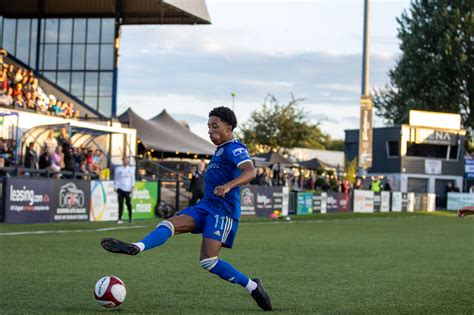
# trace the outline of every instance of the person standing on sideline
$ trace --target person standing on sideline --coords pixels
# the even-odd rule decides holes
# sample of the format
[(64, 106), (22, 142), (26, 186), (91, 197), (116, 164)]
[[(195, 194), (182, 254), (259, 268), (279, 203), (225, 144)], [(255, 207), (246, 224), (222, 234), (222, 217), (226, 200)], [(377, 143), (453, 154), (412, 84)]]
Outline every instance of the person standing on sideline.
[(190, 185), (190, 190), (192, 194), (191, 205), (195, 205), (198, 201), (204, 197), (204, 179), (205, 163), (201, 160), (197, 166), (197, 170), (193, 173)]
[(129, 157), (124, 156), (122, 160), (123, 163), (122, 166), (118, 166), (115, 171), (114, 182), (114, 188), (118, 195), (119, 211), (119, 215), (118, 219), (117, 224), (122, 224), (123, 204), (124, 199), (125, 199), (128, 212), (129, 216), (129, 223), (133, 222), (132, 221), (132, 213), (131, 198), (130, 194), (133, 192), (135, 183), (135, 169), (129, 165)]
[[(202, 234), (202, 239), (200, 253), (200, 265), (204, 269), (231, 283), (238, 284), (248, 292), (260, 308), (266, 311), (272, 310), (272, 305), (270, 297), (265, 290), (260, 279), (256, 278), (251, 279), (226, 261), (219, 258), (221, 247), (232, 248), (240, 220), (240, 186), (248, 183), (255, 178), (256, 172), (246, 146), (234, 138), (233, 131), (237, 125), (237, 120), (233, 111), (226, 107), (217, 107), (210, 111), (208, 119), (208, 133), (211, 140), (217, 147), (205, 174), (205, 193), (203, 198), (195, 205), (184, 209), (175, 216), (160, 222), (156, 228), (143, 239), (135, 243), (127, 243), (114, 238), (106, 238), (101, 240), (101, 246), (109, 252), (136, 255), (162, 245), (171, 237), (178, 234), (187, 233)], [(180, 274), (186, 274), (183, 269)]]

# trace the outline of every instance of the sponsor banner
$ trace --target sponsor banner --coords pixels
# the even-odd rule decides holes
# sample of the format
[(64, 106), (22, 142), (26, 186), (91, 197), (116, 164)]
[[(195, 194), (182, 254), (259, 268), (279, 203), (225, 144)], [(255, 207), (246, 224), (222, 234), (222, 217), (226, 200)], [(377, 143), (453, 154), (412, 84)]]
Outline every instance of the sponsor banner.
[(326, 202), (327, 208), (327, 212), (330, 213), (337, 212), (338, 210), (338, 192), (327, 192), (327, 198)]
[[(411, 212), (415, 211), (414, 210), (415, 204), (415, 193), (411, 192), (409, 193), (407, 193), (406, 198), (407, 198), (407, 202), (406, 211)], [(403, 205), (403, 198), (402, 200), (402, 207)]]
[[(264, 217), (268, 217), (274, 210), (273, 204), (274, 202), (274, 191), (271, 186), (259, 186), (257, 190), (256, 214), (257, 216)], [(281, 200), (281, 197), (278, 199)], [(279, 210), (281, 210), (281, 207), (280, 208)], [(281, 206), (281, 202), (280, 205)]]
[(381, 192), (374, 192), (374, 212), (380, 212), (381, 210)]
[[(158, 182), (136, 182), (135, 185), (131, 200), (132, 206), (132, 219), (152, 219), (154, 216), (154, 210), (156, 206), (157, 197), (158, 189)], [(128, 212), (124, 199), (124, 209), (122, 217), (123, 220), (128, 220)]]
[(297, 192), (293, 191), (290, 191), (289, 196), (289, 214), (295, 215), (296, 214), (297, 200)]
[(327, 213), (327, 194), (326, 192), (322, 192), (321, 195), (321, 213), (323, 214)]
[(381, 204), (380, 211), (383, 212), (389, 212), (390, 210), (390, 192), (386, 191), (382, 191), (381, 194)]
[(393, 192), (392, 195), (392, 212), (401, 212), (402, 210), (402, 193), (400, 192)]
[(257, 190), (259, 186), (242, 186), (240, 190), (241, 215), (255, 215), (256, 213), (256, 202)]
[(402, 193), (401, 198), (402, 198), (401, 201), (401, 207), (402, 205), (401, 210), (403, 212), (407, 212), (408, 210), (408, 193)]
[(298, 192), (297, 195), (297, 214), (299, 215), (312, 214), (313, 212), (313, 193), (309, 192)]
[(53, 180), (52, 184), (53, 196), (51, 200), (52, 218), (53, 222), (60, 221), (89, 221), (90, 199), (90, 186), (89, 181), (75, 180), (68, 180), (62, 179), (60, 180)]
[(3, 222), (4, 220), (4, 214), (5, 208), (2, 206), (4, 205), (3, 200), (3, 180), (0, 180), (0, 222)]
[(465, 163), (465, 178), (472, 179), (474, 179), (474, 159), (468, 160), (466, 158)]
[(351, 198), (350, 194), (340, 193), (338, 193), (337, 201), (338, 203), (338, 211), (344, 212), (348, 212), (351, 211)]
[(118, 218), (118, 205), (117, 194), (114, 190), (114, 181), (90, 181), (90, 193), (91, 197), (90, 202), (90, 222), (105, 221), (116, 221)]
[(414, 206), (413, 210), (416, 211), (422, 211), (423, 209), (423, 196), (424, 194), (419, 193), (415, 193), (414, 204)]
[(468, 206), (473, 206), (474, 204), (474, 194), (470, 193), (453, 193), (451, 192), (447, 194), (447, 209), (450, 210), (455, 210), (455, 211), (463, 207)]
[(353, 211), (359, 213), (370, 213), (374, 212), (374, 193), (373, 191), (365, 190), (354, 190), (354, 202)]
[(320, 193), (313, 193), (313, 213), (321, 213), (322, 199), (322, 194)]
[(52, 182), (51, 180), (38, 179), (28, 179), (9, 177), (6, 181), (4, 207), (5, 205), (5, 223), (43, 223), (51, 221), (51, 212)]
[(289, 187), (285, 186), (283, 187), (282, 188), (282, 210), (281, 208), (283, 217), (284, 216), (287, 216), (289, 212)]

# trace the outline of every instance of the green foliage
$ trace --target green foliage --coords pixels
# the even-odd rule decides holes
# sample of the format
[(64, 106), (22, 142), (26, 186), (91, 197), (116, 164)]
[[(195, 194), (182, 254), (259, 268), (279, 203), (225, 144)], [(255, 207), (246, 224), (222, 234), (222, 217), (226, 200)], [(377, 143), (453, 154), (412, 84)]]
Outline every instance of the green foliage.
[(352, 185), (354, 184), (357, 172), (358, 171), (357, 158), (355, 158), (351, 161), (346, 160), (345, 163), (345, 167), (344, 171), (346, 175), (345, 174), (345, 179), (349, 181)]
[(252, 112), (248, 121), (242, 124), (241, 129), (237, 136), (242, 139), (252, 153), (274, 151), (279, 152), (286, 148), (287, 149), (298, 147), (316, 149), (336, 149), (341, 147), (342, 140), (337, 140), (333, 141), (329, 135), (322, 132), (319, 127), (319, 123), (312, 123), (307, 120), (307, 114), (299, 104), (304, 99), (296, 99), (292, 96), (290, 101), (286, 104), (281, 104), (273, 95), (269, 94), (265, 99), (261, 108)]
[(459, 113), (461, 114), (464, 127), (472, 131), (474, 124), (474, 51), (473, 43), (474, 29), (474, 6), (472, 0), (451, 1), (445, 0), (432, 1), (424, 0), (416, 0), (411, 3), (409, 12), (405, 11), (399, 19), (398, 37), (401, 41), (400, 46), (402, 54), (395, 67), (389, 71), (390, 83), (383, 89), (376, 90), (373, 96), (377, 113), (390, 123), (401, 123), (407, 120), (408, 110), (413, 109)]

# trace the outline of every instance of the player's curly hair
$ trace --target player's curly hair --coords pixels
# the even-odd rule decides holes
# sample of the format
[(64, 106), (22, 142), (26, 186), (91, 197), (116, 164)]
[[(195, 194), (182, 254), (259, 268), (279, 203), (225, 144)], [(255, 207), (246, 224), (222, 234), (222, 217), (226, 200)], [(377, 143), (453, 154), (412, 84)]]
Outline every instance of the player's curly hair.
[(236, 128), (237, 124), (237, 119), (234, 113), (230, 108), (222, 106), (212, 109), (209, 113), (209, 117), (214, 116), (218, 117), (224, 122), (228, 123), (232, 128), (232, 130)]

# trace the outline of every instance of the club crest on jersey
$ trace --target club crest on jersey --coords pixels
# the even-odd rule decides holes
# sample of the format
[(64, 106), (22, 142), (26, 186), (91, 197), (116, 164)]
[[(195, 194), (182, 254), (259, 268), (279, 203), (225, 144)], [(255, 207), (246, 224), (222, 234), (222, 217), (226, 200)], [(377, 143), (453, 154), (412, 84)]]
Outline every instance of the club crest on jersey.
[(237, 156), (247, 151), (243, 148), (237, 148), (232, 151), (232, 152), (234, 156)]
[(224, 148), (220, 148), (216, 153), (215, 155), (218, 156), (222, 155), (224, 151)]

